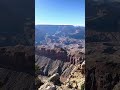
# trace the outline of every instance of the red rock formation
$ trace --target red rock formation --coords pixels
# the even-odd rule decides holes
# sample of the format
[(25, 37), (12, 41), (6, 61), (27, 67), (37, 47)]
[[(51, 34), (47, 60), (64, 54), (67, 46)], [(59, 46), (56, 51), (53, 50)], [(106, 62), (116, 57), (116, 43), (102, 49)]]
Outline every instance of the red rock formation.
[(36, 52), (38, 55), (45, 56), (54, 60), (61, 60), (65, 62), (70, 62), (72, 64), (80, 64), (84, 61), (85, 57), (84, 53), (81, 53), (72, 55), (67, 53), (67, 51), (61, 48), (56, 48), (52, 49), (43, 47), (38, 47), (37, 49), (36, 47)]

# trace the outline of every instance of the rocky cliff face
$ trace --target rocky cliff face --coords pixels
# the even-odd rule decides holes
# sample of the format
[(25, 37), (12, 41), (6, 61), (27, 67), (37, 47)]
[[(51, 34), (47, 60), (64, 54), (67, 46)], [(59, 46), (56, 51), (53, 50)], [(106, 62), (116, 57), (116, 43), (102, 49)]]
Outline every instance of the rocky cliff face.
[(27, 73), (15, 71), (9, 69), (1, 68), (0, 69), (0, 90), (25, 90), (23, 89), (30, 90), (34, 90), (35, 86), (34, 88), (35, 82), (34, 80), (35, 80), (34, 76)]
[(80, 52), (78, 56), (78, 54), (69, 54), (71, 53), (67, 54), (69, 53), (65, 50), (61, 48), (56, 48), (52, 49), (43, 47), (36, 47), (36, 54), (40, 56), (45, 56), (54, 60), (60, 60), (64, 62), (70, 62), (72, 64), (79, 64), (83, 62), (85, 58), (84, 53)]
[[(92, 39), (95, 35), (96, 36), (104, 40), (102, 42), (100, 39), (99, 41), (97, 37), (95, 42), (93, 39), (94, 42), (90, 41), (91, 42), (86, 42), (86, 90), (114, 90), (118, 88), (119, 87), (120, 75), (120, 69), (119, 71), (120, 65), (120, 49), (119, 39), (120, 35), (118, 34), (119, 32), (101, 32), (90, 32), (93, 34), (89, 34), (92, 36), (87, 37), (87, 38), (91, 37)], [(107, 40), (100, 35), (102, 35), (108, 38), (108, 40)]]
[(82, 67), (79, 65), (75, 66), (74, 64), (74, 67), (71, 71), (68, 76), (70, 76), (66, 79), (68, 80), (62, 81), (63, 77), (62, 77), (57, 73), (54, 74), (49, 77), (41, 76), (43, 77), (39, 76), (37, 77), (44, 83), (41, 85), (39, 85), (38, 90), (46, 90), (44, 89), (53, 90), (75, 90), (73, 89), (78, 90), (83, 90), (84, 88), (85, 74), (81, 73), (83, 69), (84, 71), (85, 69), (83, 64)]
[(12, 46), (4, 47), (0, 47), (0, 61), (1, 59), (0, 64), (0, 89), (3, 90), (22, 90), (20, 89), (24, 90), (25, 89), (30, 90), (34, 90), (35, 86), (34, 88), (34, 78), (35, 74), (34, 65), (35, 67), (34, 62), (34, 48), (32, 47), (30, 47), (18, 45), (19, 46)]
[(39, 55), (48, 57), (52, 59), (57, 59), (65, 61), (67, 61), (67, 53), (64, 49), (60, 48), (52, 49), (41, 47), (43, 48), (38, 48), (40, 49), (36, 51), (39, 51), (37, 52)]
[(86, 40), (86, 42), (112, 42), (119, 41), (120, 39), (120, 35), (119, 37), (120, 33), (120, 32), (99, 32), (92, 30), (90, 30), (86, 32), (86, 37), (87, 35)]
[(35, 60), (34, 53), (34, 47), (30, 47), (18, 45), (19, 46), (1, 47), (0, 50), (0, 57), (1, 61), (0, 63), (0, 67), (6, 68), (19, 71), (26, 72), (30, 73), (34, 75), (34, 65), (35, 61), (33, 60)]
[[(38, 46), (34, 49), (36, 50), (35, 53), (36, 53), (35, 56), (35, 61), (36, 59), (35, 63), (38, 67), (38, 71), (37, 69), (36, 74), (40, 80), (42, 80), (44, 84), (41, 86), (40, 86), (39, 90), (43, 90), (45, 89), (41, 89), (49, 86), (49, 88), (53, 88), (54, 85), (54, 88), (57, 88), (57, 90), (62, 90), (60, 89), (66, 90), (70, 90), (77, 88), (78, 90), (80, 89), (82, 84), (84, 84), (85, 65), (84, 60), (85, 58), (84, 53), (81, 52), (77, 53), (71, 53), (68, 51), (64, 49), (60, 48), (56, 48), (52, 49), (44, 46)], [(49, 77), (50, 76), (55, 75), (53, 74), (58, 73), (60, 76), (60, 82), (64, 83), (63, 84), (59, 85), (61, 86), (54, 84), (49, 83), (51, 82), (46, 82), (45, 78), (43, 76)], [(80, 79), (79, 77), (80, 75)], [(67, 82), (65, 83), (63, 82)]]

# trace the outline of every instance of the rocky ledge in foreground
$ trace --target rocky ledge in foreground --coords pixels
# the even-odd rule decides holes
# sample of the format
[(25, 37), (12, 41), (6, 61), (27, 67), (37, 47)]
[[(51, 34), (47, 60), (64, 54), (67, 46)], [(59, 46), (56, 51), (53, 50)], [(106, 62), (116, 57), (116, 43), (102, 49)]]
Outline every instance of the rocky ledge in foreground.
[(0, 68), (0, 90), (34, 90), (35, 86), (34, 88), (35, 83), (34, 79), (35, 79), (33, 75), (27, 74), (29, 73), (19, 72), (15, 71), (3, 68)]
[[(37, 87), (38, 90), (81, 90), (79, 89), (84, 88), (85, 72), (85, 58), (84, 53), (80, 52), (75, 53), (71, 53), (64, 49), (60, 48), (55, 48), (53, 49), (40, 46), (39, 46), (34, 49), (36, 50), (35, 53), (36, 53), (35, 56), (36, 72), (36, 78), (39, 79), (42, 84), (38, 84)], [(55, 77), (51, 82), (50, 78), (54, 77), (55, 75)], [(56, 80), (54, 82), (54, 79), (58, 79)]]
[[(69, 78), (66, 78), (68, 79), (64, 82), (61, 81), (61, 76), (57, 73), (54, 74), (47, 78), (42, 78), (43, 83), (38, 87), (38, 90), (83, 90), (84, 88), (85, 74), (83, 71), (84, 71), (84, 64), (82, 67), (78, 66), (75, 66), (75, 67), (72, 71), (69, 76)], [(38, 76), (37, 79), (38, 77), (39, 81), (41, 81), (41, 77)]]

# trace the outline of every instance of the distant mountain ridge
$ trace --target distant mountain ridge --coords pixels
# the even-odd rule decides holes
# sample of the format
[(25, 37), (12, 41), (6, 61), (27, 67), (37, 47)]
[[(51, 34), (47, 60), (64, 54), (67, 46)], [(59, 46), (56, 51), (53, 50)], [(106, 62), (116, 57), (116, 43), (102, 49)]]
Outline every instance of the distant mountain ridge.
[(64, 37), (68, 37), (78, 39), (84, 39), (85, 37), (85, 27), (80, 26), (66, 25), (36, 25), (35, 28), (35, 41), (38, 42), (39, 42), (45, 39), (45, 37), (49, 37), (48, 36), (55, 39), (56, 38)]
[[(62, 30), (69, 31), (67, 30), (72, 31), (74, 31), (76, 29), (84, 30), (85, 28), (83, 26), (79, 26), (67, 25), (35, 25), (35, 30), (39, 30), (38, 29), (43, 31), (43, 29), (45, 33), (46, 31), (48, 33), (48, 31), (50, 32), (49, 33), (54, 33), (57, 31), (64, 31)], [(50, 31), (49, 30), (53, 30), (51, 31)]]

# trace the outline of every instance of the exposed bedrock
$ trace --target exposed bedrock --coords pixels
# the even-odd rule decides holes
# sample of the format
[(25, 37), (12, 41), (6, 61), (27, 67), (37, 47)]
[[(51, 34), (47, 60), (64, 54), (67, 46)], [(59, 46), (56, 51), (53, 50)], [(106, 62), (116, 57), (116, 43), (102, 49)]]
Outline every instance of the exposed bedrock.
[(44, 56), (52, 59), (53, 60), (60, 60), (64, 62), (70, 62), (72, 64), (78, 64), (83, 62), (85, 58), (85, 57), (84, 53), (80, 52), (79, 55), (73, 54), (75, 55), (68, 54), (67, 51), (61, 48), (49, 49), (50, 48), (40, 47), (36, 47), (36, 54), (40, 56)]
[[(0, 67), (7, 68), (15, 70), (17, 70), (33, 73), (34, 75), (34, 66), (35, 60), (34, 51), (34, 47), (20, 46), (21, 45), (17, 46), (5, 47), (1, 47), (0, 50), (0, 57), (1, 61), (0, 63)], [(34, 53), (31, 53), (32, 52)]]

